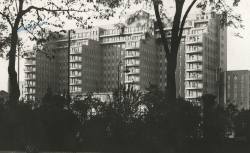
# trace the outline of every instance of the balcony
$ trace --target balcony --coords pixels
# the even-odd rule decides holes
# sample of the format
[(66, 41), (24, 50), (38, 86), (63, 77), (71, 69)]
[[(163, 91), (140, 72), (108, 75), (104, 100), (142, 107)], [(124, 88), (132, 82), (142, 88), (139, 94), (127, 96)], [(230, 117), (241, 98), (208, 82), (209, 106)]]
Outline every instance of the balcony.
[(198, 39), (200, 40), (192, 41), (186, 41), (186, 45), (200, 44), (204, 44), (203, 43), (202, 39)]
[(28, 55), (28, 56), (24, 58), (26, 59), (35, 59), (36, 57), (36, 55)]
[(70, 62), (76, 62), (74, 63), (78, 62), (82, 62), (82, 58), (76, 58), (74, 59), (70, 59)]
[(128, 73), (129, 75), (134, 74), (139, 74), (140, 72), (140, 70), (139, 69), (133, 70), (130, 69), (130, 72)]
[(187, 72), (196, 71), (202, 71), (203, 67), (201, 66), (196, 67), (198, 66), (192, 66), (194, 67), (187, 67), (186, 70)]
[(139, 50), (139, 45), (126, 45), (125, 50)]
[(186, 85), (185, 88), (188, 89), (203, 89), (203, 84), (200, 84), (196, 85)]
[(82, 83), (82, 81), (81, 80), (77, 80), (79, 81), (70, 82), (70, 85), (81, 85)]
[(133, 66), (139, 66), (140, 65), (140, 61), (135, 61), (137, 62), (129, 62), (125, 63), (128, 64), (126, 65), (130, 67)]
[(36, 65), (36, 61), (25, 61), (24, 65)]
[(110, 36), (121, 35), (121, 30), (116, 30), (118, 29), (111, 31), (105, 31), (100, 33), (100, 37), (106, 37)]
[(70, 70), (81, 70), (82, 68), (82, 66), (77, 66), (73, 67), (70, 67)]
[(26, 68), (25, 67), (24, 72), (35, 72), (36, 70), (36, 68)]
[(26, 75), (25, 80), (35, 80), (37, 78), (35, 76), (31, 77), (27, 77)]
[(79, 88), (75, 90), (71, 90), (71, 93), (78, 93), (82, 92), (82, 88)]
[(105, 32), (100, 33), (100, 37), (105, 37), (119, 35), (124, 34), (124, 35), (128, 34), (139, 33), (143, 33), (144, 31), (144, 29), (137, 27), (128, 27), (131, 29), (125, 28), (123, 33), (120, 29), (116, 30), (118, 29), (114, 29), (107, 31), (103, 31)]
[(188, 76), (184, 79), (187, 80), (202, 80), (203, 78), (203, 76)]
[(76, 75), (73, 74), (70, 74), (70, 77), (81, 77), (81, 74), (76, 74), (78, 75), (74, 74)]
[(24, 91), (24, 94), (28, 95), (37, 93), (34, 91)]
[(35, 87), (37, 85), (34, 83), (32, 84), (24, 84), (24, 87)]
[(74, 55), (73, 54), (75, 55), (78, 54), (82, 54), (82, 51), (70, 51), (70, 54)]
[(196, 94), (189, 94), (184, 97), (187, 99), (192, 99), (199, 98), (203, 95), (200, 93)]
[(131, 58), (139, 58), (140, 54), (141, 53), (130, 53), (132, 54), (128, 54), (124, 57), (128, 59)]
[(209, 20), (210, 19), (200, 18), (193, 21), (196, 23), (208, 22)]
[(199, 58), (188, 58), (187, 57), (186, 62), (190, 63), (193, 62), (202, 62), (203, 58), (201, 57), (197, 57)]
[(196, 53), (201, 54), (202, 53), (202, 49), (197, 49), (199, 50), (186, 50), (186, 54), (192, 54)]
[(125, 83), (139, 83), (140, 82), (140, 78), (130, 78), (129, 80), (125, 80)]
[(106, 44), (117, 43), (126, 42), (126, 38), (121, 36), (119, 39), (114, 39), (102, 40), (101, 39), (100, 44)]

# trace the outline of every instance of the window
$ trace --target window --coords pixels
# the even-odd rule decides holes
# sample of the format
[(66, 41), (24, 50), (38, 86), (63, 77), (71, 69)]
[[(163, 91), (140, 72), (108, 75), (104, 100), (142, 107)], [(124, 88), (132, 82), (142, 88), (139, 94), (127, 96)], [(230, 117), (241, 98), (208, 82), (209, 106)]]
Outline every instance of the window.
[(237, 83), (238, 77), (237, 75), (234, 75), (234, 83)]

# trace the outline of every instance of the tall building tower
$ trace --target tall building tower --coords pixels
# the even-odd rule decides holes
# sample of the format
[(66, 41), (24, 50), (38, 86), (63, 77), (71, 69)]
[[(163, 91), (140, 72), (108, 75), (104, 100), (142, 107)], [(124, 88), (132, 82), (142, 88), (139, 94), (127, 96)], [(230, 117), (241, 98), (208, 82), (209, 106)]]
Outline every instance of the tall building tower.
[[(101, 26), (100, 41), (102, 51), (103, 55), (104, 75), (104, 92), (109, 92), (114, 90), (118, 85), (118, 79), (120, 83), (131, 84), (138, 90), (143, 90), (149, 83), (157, 83), (157, 79), (156, 74), (158, 68), (156, 64), (156, 56), (158, 47), (156, 46), (155, 41), (153, 36), (145, 38), (145, 33), (148, 29), (148, 25), (146, 26), (138, 26), (143, 25), (147, 22), (148, 13), (142, 12), (138, 15), (143, 17), (140, 20), (136, 21), (129, 25), (125, 23), (121, 24), (119, 28), (114, 25)], [(131, 71), (127, 74), (122, 72), (127, 68)]]
[[(219, 100), (219, 83), (220, 79), (219, 77), (219, 73), (227, 70), (227, 28), (221, 29), (220, 24), (219, 16), (213, 12), (208, 11), (204, 13), (198, 12), (198, 13), (189, 15), (184, 26), (182, 41), (184, 45), (184, 50), (180, 44), (179, 51), (177, 62), (176, 75), (177, 96), (185, 97), (185, 99), (192, 101), (198, 100), (202, 95), (204, 93), (209, 93), (217, 96)], [(172, 18), (167, 19), (169, 20), (165, 20), (165, 26), (164, 31), (170, 40), (171, 35), (172, 23)], [(159, 30), (156, 29), (155, 32), (156, 36), (159, 36)], [(163, 58), (163, 60), (165, 59), (165, 52)], [(185, 58), (183, 58), (184, 53), (185, 51)], [(165, 69), (162, 66), (161, 69)]]
[[(111, 92), (118, 88), (118, 81), (126, 85), (131, 84), (136, 90), (142, 90), (146, 88), (149, 82), (153, 84), (157, 83), (157, 72), (158, 68), (157, 63), (157, 58), (158, 48), (155, 42), (154, 36), (145, 37), (145, 33), (147, 30), (147, 26), (138, 26), (148, 21), (144, 17), (148, 14), (144, 12), (140, 14), (143, 18), (129, 25), (124, 23), (121, 28), (114, 25), (101, 26), (90, 29), (74, 29), (75, 33), (71, 33), (70, 53), (68, 58), (68, 39), (66, 35), (55, 42), (57, 44), (55, 50), (58, 50), (53, 55), (56, 59), (47, 59), (44, 53), (37, 53), (36, 55), (27, 57), (25, 65), (26, 67), (25, 74), (26, 72), (26, 90), (25, 94), (30, 96), (28, 98), (41, 98), (45, 93), (49, 85), (53, 93), (61, 93), (68, 90), (68, 78), (69, 76), (70, 90), (69, 88), (71, 94), (80, 94), (88, 92)], [(68, 60), (70, 63), (70, 69), (68, 72)], [(128, 68), (129, 73), (122, 73)]]
[(198, 97), (200, 97), (203, 93), (207, 93), (211, 94), (216, 95), (219, 100), (219, 77), (220, 71), (227, 71), (227, 66), (226, 46), (227, 46), (226, 28), (221, 30), (219, 16), (213, 12), (207, 12), (204, 14), (196, 14), (193, 23), (193, 27), (190, 31), (186, 38), (186, 95), (186, 99), (193, 100)]

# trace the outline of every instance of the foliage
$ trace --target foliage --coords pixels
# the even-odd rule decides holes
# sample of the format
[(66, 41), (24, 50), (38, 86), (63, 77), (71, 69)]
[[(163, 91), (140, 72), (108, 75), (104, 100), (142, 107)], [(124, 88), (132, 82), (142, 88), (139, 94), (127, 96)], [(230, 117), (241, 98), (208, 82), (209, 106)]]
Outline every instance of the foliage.
[[(107, 1), (101, 1), (93, 2), (95, 1), (67, 0), (58, 1), (48, 0), (43, 1), (27, 0), (4, 0), (0, 2), (0, 15), (2, 19), (0, 23), (0, 57), (7, 56), (9, 63), (8, 71), (10, 79), (10, 106), (13, 108), (17, 107), (17, 102), (21, 93), (17, 84), (17, 74), (15, 70), (15, 62), (16, 58), (17, 48), (20, 48), (22, 56), (27, 55), (24, 51), (27, 51), (24, 47), (26, 42), (18, 38), (18, 33), (23, 31), (28, 33), (30, 40), (39, 43), (39, 47), (32, 48), (33, 51), (39, 51), (43, 53), (48, 57), (53, 57), (53, 53), (56, 52), (55, 46), (50, 44), (52, 43), (58, 35), (47, 29), (56, 28), (62, 28), (68, 20), (74, 20), (77, 26), (83, 28), (92, 28), (87, 24), (92, 23), (92, 19), (107, 19), (115, 13), (114, 6), (111, 2)], [(28, 47), (30, 43), (26, 45)], [(43, 26), (46, 25), (47, 27)], [(54, 40), (50, 39), (53, 38)]]
[[(200, 126), (201, 122), (201, 107), (195, 104), (189, 102), (182, 99), (176, 99), (176, 103), (170, 102), (170, 99), (166, 96), (165, 92), (161, 91), (154, 85), (150, 85), (146, 94), (144, 95), (143, 100), (145, 104), (148, 111), (145, 116), (145, 127), (147, 127), (147, 138), (152, 144), (159, 145), (158, 147), (164, 150), (164, 148), (176, 149), (180, 147), (184, 149), (186, 141), (190, 138), (199, 138), (201, 135), (200, 131), (202, 130)], [(166, 146), (167, 143), (167, 148)]]
[(249, 142), (250, 132), (249, 128), (250, 126), (250, 118), (249, 120), (250, 114), (250, 110), (246, 110), (242, 109), (235, 118), (235, 137), (246, 137), (248, 142)]
[[(204, 120), (202, 112), (202, 106), (182, 99), (176, 99), (174, 103), (170, 101), (165, 92), (158, 89), (157, 85), (150, 85), (144, 93), (134, 90), (132, 85), (127, 86), (121, 85), (120, 91), (114, 91), (111, 101), (102, 102), (90, 92), (83, 96), (79, 95), (71, 99), (70, 108), (66, 105), (68, 104), (67, 95), (54, 95), (49, 88), (41, 101), (41, 105), (36, 105), (34, 101), (19, 101), (16, 111), (9, 107), (7, 103), (0, 102), (0, 149), (8, 150), (12, 149), (25, 150), (28, 152), (36, 152), (40, 150), (61, 151), (127, 151), (162, 152), (190, 150), (197, 146), (197, 142), (206, 146), (203, 136), (203, 124)], [(210, 115), (212, 119), (211, 131), (210, 135), (214, 136), (213, 143), (220, 147), (225, 146), (231, 136), (235, 136), (240, 137), (244, 136), (249, 137), (249, 110), (237, 110), (235, 105), (230, 104), (225, 107), (218, 105), (212, 108)]]
[(215, 127), (215, 131), (217, 139), (222, 140), (226, 138), (232, 137), (234, 133), (235, 129), (235, 119), (238, 113), (238, 111), (235, 105), (231, 104), (230, 103), (227, 107), (223, 107), (219, 105), (216, 106), (214, 110), (214, 117), (215, 121), (214, 123)]

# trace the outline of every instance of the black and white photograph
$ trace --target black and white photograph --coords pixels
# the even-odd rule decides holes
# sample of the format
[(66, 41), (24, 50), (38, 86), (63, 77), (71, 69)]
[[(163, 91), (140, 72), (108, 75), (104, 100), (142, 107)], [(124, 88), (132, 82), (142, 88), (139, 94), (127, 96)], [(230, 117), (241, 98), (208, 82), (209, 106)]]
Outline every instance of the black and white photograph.
[(250, 45), (250, 1), (246, 0), (0, 0), (0, 153), (250, 153), (250, 49), (246, 46)]

